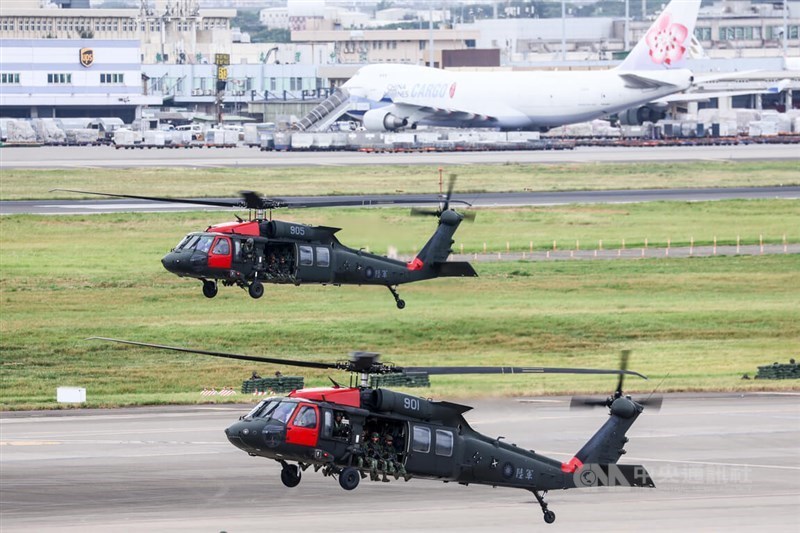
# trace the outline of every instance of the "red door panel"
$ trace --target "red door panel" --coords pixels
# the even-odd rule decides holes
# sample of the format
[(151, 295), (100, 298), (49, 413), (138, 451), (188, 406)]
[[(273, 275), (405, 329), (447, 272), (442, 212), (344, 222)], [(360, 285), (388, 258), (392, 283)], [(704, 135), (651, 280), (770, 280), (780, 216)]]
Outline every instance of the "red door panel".
[(232, 248), (230, 240), (228, 237), (218, 236), (215, 239), (209, 252), (208, 265), (211, 268), (228, 269), (231, 267), (232, 255)]
[(286, 443), (304, 446), (315, 447), (318, 441), (319, 425), (320, 416), (317, 406), (306, 404), (301, 404), (287, 426), (286, 439)]

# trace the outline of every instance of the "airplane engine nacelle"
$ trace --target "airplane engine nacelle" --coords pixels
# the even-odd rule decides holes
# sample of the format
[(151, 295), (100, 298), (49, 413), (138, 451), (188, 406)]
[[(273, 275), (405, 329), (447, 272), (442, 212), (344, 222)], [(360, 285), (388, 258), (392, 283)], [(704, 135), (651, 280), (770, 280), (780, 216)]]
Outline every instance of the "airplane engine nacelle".
[(406, 126), (408, 122), (407, 118), (402, 118), (395, 115), (386, 109), (374, 109), (366, 112), (363, 117), (363, 126), (369, 131), (393, 131)]
[(654, 123), (665, 118), (666, 116), (666, 108), (662, 108), (651, 104), (647, 105), (628, 109), (619, 113), (619, 123), (622, 125), (641, 125), (646, 122), (650, 122)]

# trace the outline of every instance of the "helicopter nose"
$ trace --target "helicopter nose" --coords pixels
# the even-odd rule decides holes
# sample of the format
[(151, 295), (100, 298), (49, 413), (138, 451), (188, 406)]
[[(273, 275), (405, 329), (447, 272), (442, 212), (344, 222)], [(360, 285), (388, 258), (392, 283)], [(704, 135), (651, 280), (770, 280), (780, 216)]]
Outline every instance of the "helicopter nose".
[(162, 264), (166, 270), (175, 273), (179, 261), (175, 253), (171, 252), (164, 256), (161, 260)]

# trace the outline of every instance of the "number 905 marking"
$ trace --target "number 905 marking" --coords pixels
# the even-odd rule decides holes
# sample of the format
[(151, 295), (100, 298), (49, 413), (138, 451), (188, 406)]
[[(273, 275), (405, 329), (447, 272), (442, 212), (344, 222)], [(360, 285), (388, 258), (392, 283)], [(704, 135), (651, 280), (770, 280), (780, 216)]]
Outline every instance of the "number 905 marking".
[(305, 234), (305, 228), (301, 226), (290, 226), (290, 234), (293, 235), (300, 236), (304, 236)]

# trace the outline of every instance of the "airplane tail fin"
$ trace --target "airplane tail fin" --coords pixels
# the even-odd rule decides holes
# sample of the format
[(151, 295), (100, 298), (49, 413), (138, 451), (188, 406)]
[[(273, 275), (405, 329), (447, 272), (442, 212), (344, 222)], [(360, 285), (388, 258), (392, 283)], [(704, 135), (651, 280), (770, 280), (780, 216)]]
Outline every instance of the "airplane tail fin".
[(662, 12), (644, 36), (635, 46), (624, 61), (617, 68), (624, 71), (653, 70), (684, 68), (691, 44), (701, 0), (672, 0)]

